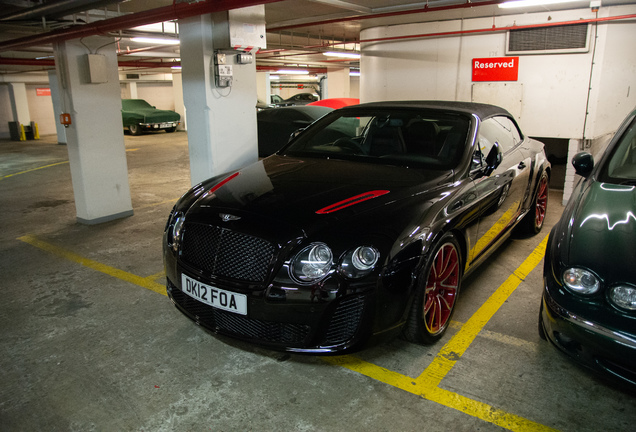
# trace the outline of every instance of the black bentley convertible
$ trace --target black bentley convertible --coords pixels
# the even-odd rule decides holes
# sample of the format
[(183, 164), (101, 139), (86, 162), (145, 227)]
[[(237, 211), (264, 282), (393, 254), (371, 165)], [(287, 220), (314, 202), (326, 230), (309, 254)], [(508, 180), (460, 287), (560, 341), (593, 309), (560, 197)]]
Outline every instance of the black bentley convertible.
[(205, 180), (184, 194), (171, 212), (164, 234), (164, 254), (168, 295), (180, 311), (208, 330), (279, 350), (310, 353), (339, 353), (362, 348), (367, 342), (401, 333), (409, 340), (429, 344), (440, 338), (448, 327), (460, 292), (462, 277), (484, 261), (493, 250), (505, 240), (517, 225), (533, 234), (542, 228), (547, 205), (550, 168), (542, 144), (523, 135), (510, 113), (498, 107), (474, 103), (414, 101), (371, 103), (335, 110), (303, 130), (276, 154), (238, 171)]

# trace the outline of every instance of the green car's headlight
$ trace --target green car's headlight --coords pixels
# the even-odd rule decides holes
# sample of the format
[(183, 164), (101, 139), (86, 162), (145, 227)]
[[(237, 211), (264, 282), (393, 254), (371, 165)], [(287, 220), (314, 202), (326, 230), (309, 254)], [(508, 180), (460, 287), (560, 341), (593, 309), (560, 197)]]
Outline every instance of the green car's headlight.
[(624, 309), (630, 311), (636, 311), (636, 287), (625, 285), (617, 285), (610, 288), (608, 296), (611, 302), (620, 309)]
[(572, 292), (579, 294), (588, 295), (596, 293), (600, 287), (600, 281), (593, 273), (587, 270), (579, 268), (568, 268), (563, 273), (563, 281), (566, 287)]

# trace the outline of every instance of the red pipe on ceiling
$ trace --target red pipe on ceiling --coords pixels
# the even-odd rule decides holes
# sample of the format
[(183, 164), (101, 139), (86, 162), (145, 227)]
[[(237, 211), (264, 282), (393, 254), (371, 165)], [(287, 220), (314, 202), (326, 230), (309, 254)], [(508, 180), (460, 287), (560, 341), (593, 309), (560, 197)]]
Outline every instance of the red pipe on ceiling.
[[(38, 59), (10, 58), (6, 58), (0, 57), (0, 65), (34, 66), (41, 67), (54, 67), (55, 63), (54, 59)], [(176, 66), (180, 66), (180, 61), (170, 62), (160, 62), (138, 61), (118, 61), (118, 66), (121, 67), (146, 68), (160, 68)]]
[(53, 31), (36, 35), (0, 42), (0, 52), (37, 45), (46, 44), (96, 35), (105, 35), (111, 32), (148, 24), (177, 19), (181, 19), (205, 14), (258, 5), (277, 2), (282, 0), (208, 0), (191, 4), (182, 2), (142, 12), (99, 21), (92, 23)]

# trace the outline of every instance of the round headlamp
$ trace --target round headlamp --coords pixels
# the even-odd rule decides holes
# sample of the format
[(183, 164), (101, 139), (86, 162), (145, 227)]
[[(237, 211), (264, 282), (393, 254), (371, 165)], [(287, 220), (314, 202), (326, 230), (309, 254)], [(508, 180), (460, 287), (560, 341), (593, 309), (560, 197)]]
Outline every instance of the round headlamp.
[(361, 246), (352, 250), (345, 254), (339, 267), (339, 270), (342, 275), (349, 278), (360, 278), (369, 274), (373, 270), (379, 259), (380, 255), (376, 248), (369, 246)]
[(314, 282), (320, 280), (328, 274), (333, 264), (333, 255), (331, 250), (325, 243), (315, 243), (305, 248), (298, 253), (291, 263), (291, 273), (294, 279), (300, 282)]
[(636, 287), (624, 285), (617, 285), (610, 288), (609, 293), (609, 298), (612, 303), (620, 309), (624, 309), (630, 311), (636, 311)]
[(570, 291), (578, 294), (589, 295), (597, 292), (600, 287), (600, 281), (593, 273), (587, 270), (579, 268), (567, 268), (563, 274), (563, 281), (565, 285)]

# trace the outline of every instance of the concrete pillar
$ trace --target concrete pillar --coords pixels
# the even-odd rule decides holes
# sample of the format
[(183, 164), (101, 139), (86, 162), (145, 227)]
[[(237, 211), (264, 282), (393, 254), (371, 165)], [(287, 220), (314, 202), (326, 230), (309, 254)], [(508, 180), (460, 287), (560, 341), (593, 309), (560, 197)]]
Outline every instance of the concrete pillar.
[(66, 128), (60, 123), (60, 116), (63, 112), (62, 109), (61, 100), (62, 96), (60, 91), (58, 78), (55, 70), (48, 71), (49, 87), (51, 91), (51, 97), (53, 108), (58, 144), (66, 145), (67, 141), (66, 134)]
[(137, 82), (132, 81), (128, 83), (128, 84), (130, 95), (130, 99), (138, 99), (138, 95)]
[(66, 41), (54, 44), (55, 62), (61, 97), (60, 101), (62, 112), (70, 114), (72, 123), (66, 130), (67, 143), (78, 222), (86, 224), (95, 224), (133, 215), (129, 184), (121, 114), (121, 102), (115, 45), (107, 45), (114, 39), (95, 36), (78, 40)]
[(328, 96), (324, 97), (335, 98), (346, 98), (350, 97), (350, 85), (349, 68), (340, 68), (338, 69), (328, 69), (327, 75), (328, 85)]
[(563, 201), (562, 200), (563, 205), (566, 205), (571, 195), (576, 184), (577, 178), (578, 176), (575, 172), (575, 170), (571, 163), (572, 158), (579, 152), (581, 151), (582, 141), (577, 139), (570, 139), (568, 146), (568, 154), (567, 158), (568, 162), (566, 168), (566, 173), (564, 186)]
[(31, 120), (30, 116), (25, 83), (9, 83), (9, 90), (13, 120), (17, 121), (23, 125), (30, 125)]
[(187, 130), (187, 122), (184, 102), (183, 97), (182, 75), (180, 71), (172, 73), (172, 78), (174, 101), (175, 105), (174, 110), (181, 115), (181, 122), (178, 128), (180, 130)]
[[(219, 32), (228, 24), (219, 21), (217, 14), (198, 16), (179, 20), (181, 51), (182, 79), (184, 101), (188, 119), (188, 137), (192, 186), (210, 177), (233, 171), (258, 160), (256, 114), (256, 69), (255, 62), (248, 64), (238, 64), (237, 53), (228, 46), (214, 46), (213, 42), (215, 26)], [(231, 87), (217, 87), (215, 83), (214, 64), (215, 50), (220, 50), (226, 54), (226, 64), (232, 66), (233, 80)]]

